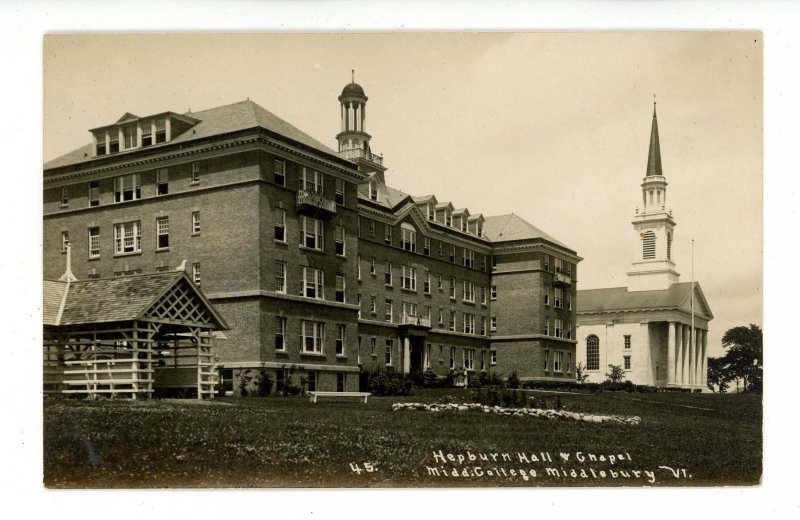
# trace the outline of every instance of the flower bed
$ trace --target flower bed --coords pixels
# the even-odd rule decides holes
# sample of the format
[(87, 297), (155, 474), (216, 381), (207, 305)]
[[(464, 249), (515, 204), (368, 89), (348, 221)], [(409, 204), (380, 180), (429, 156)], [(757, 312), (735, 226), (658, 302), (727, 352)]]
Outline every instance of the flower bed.
[(588, 422), (617, 424), (636, 425), (641, 424), (641, 418), (637, 416), (607, 415), (601, 415), (573, 412), (563, 410), (532, 408), (506, 408), (498, 406), (491, 406), (478, 403), (469, 403), (459, 404), (455, 403), (431, 404), (409, 402), (407, 403), (396, 403), (392, 405), (392, 411), (415, 410), (434, 412), (451, 411), (479, 411), (485, 413), (493, 413), (501, 415), (524, 416), (538, 417), (548, 419), (565, 419)]

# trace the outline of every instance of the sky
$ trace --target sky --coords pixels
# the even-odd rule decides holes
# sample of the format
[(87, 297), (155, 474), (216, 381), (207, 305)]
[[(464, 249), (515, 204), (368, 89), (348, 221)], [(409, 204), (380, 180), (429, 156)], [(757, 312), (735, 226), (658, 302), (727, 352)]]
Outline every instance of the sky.
[(762, 35), (758, 32), (452, 33), (386, 34), (212, 34), (47, 35), (44, 41), (44, 161), (91, 142), (88, 129), (114, 122), (126, 111), (142, 116), (163, 111), (199, 111), (249, 98), (332, 148), (340, 125), (338, 96), (353, 71), (368, 97), (366, 125), (373, 151), (384, 155), (388, 184), (414, 195), (435, 194), (438, 199), (486, 216), (514, 212), (575, 250), (584, 259), (578, 267), (578, 289), (624, 286), (638, 238), (630, 224), (640, 199), (646, 164), (655, 94), (664, 174), (668, 182), (667, 204), (677, 222), (672, 254), (682, 281), (692, 280), (691, 242), (694, 238), (694, 273), (715, 315), (708, 334), (709, 356), (722, 355), (721, 336), (732, 326), (762, 323)]

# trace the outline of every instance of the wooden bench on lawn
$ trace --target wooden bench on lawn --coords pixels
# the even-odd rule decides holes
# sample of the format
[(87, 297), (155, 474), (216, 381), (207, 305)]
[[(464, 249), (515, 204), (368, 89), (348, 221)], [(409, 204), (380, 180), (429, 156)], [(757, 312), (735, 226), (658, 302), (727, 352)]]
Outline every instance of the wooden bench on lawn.
[(322, 391), (310, 391), (308, 393), (310, 397), (310, 402), (315, 403), (319, 397), (338, 397), (349, 398), (353, 397), (361, 399), (364, 404), (368, 403), (367, 402), (367, 398), (372, 394), (368, 392), (344, 392)]

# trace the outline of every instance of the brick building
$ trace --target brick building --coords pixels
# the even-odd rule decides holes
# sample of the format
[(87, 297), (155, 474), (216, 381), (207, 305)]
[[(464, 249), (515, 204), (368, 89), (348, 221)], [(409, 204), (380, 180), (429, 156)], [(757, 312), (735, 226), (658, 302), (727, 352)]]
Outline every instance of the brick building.
[(308, 381), (308, 389), (355, 390), (360, 370), (390, 367), (407, 373), (431, 369), (441, 376), (456, 368), (507, 375), (516, 369), (522, 379), (574, 378), (575, 277), (579, 256), (572, 250), (514, 214), (486, 217), (432, 196), (412, 196), (388, 185), (383, 157), (372, 152), (365, 128), (367, 96), (359, 85), (350, 82), (339, 97), (342, 124), (335, 151), (249, 100), (200, 112), (181, 114), (170, 112), (141, 117), (127, 113), (114, 123), (90, 130), (92, 143), (44, 164), (44, 278), (55, 279), (64, 271), (65, 244), (72, 244), (72, 270), (79, 280), (169, 271), (182, 266), (231, 327), (218, 355), (228, 377), (238, 369), (266, 367), (279, 383), (295, 370)]

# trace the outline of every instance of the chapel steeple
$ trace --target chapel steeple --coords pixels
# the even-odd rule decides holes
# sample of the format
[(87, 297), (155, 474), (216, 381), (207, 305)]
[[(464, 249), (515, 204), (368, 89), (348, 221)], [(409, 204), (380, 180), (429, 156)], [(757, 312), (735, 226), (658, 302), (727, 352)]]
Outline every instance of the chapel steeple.
[(672, 212), (666, 208), (666, 193), (667, 183), (663, 173), (655, 101), (654, 104), (646, 173), (641, 185), (642, 191), (642, 205), (641, 212), (638, 207), (632, 223), (637, 236), (636, 247), (634, 251), (633, 270), (628, 273), (629, 282), (628, 291), (664, 289), (679, 281), (679, 275), (675, 270), (675, 265), (671, 258), (673, 231), (676, 224), (672, 217)]

